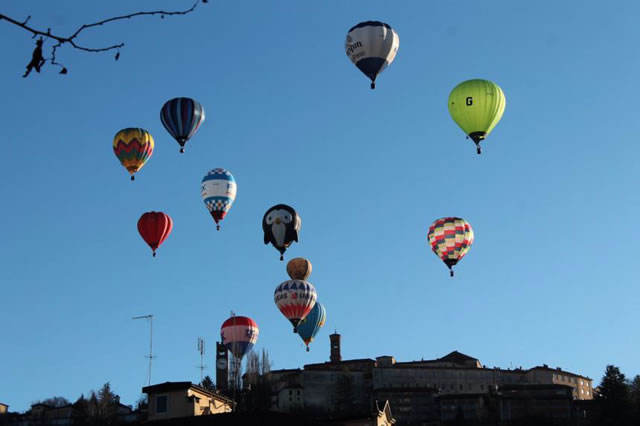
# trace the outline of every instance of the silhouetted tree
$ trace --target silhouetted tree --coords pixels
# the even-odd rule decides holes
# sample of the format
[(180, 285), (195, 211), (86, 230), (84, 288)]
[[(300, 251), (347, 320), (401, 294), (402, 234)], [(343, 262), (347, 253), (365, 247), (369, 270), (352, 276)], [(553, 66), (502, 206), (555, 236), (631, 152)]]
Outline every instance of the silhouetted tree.
[(607, 365), (604, 375), (599, 386), (599, 393), (596, 400), (598, 408), (594, 424), (605, 426), (620, 426), (631, 425), (631, 410), (630, 389), (624, 374), (616, 367), (612, 365)]
[[(76, 31), (69, 36), (65, 37), (52, 33), (51, 28), (43, 29), (37, 29), (27, 25), (32, 16), (28, 16), (23, 22), (0, 13), (0, 20), (21, 28), (31, 34), (33, 38), (39, 37), (36, 41), (36, 45), (32, 53), (32, 57), (26, 67), (26, 71), (22, 77), (26, 77), (34, 70), (39, 73), (42, 67), (46, 62), (61, 67), (60, 74), (67, 74), (67, 68), (56, 60), (57, 49), (66, 44), (78, 50), (97, 53), (116, 50), (115, 60), (118, 60), (120, 56), (120, 49), (125, 45), (122, 43), (100, 47), (87, 47), (79, 44), (77, 39), (84, 30), (117, 21), (129, 19), (141, 16), (146, 16), (157, 15), (164, 19), (165, 16), (180, 15), (185, 15), (194, 11), (200, 0), (195, 0), (191, 8), (180, 11), (166, 11), (162, 10), (137, 12), (126, 15), (112, 17), (93, 23), (81, 25)], [(50, 48), (51, 57), (45, 57), (43, 51), (43, 44), (49, 41), (52, 42)], [(203, 3), (207, 3), (207, 0), (202, 0)]]
[(629, 385), (630, 387), (630, 401), (632, 406), (633, 416), (636, 422), (636, 424), (640, 424), (640, 375), (636, 375), (631, 381)]
[(245, 388), (246, 388), (243, 400), (244, 406), (239, 408), (246, 411), (259, 410), (267, 410), (271, 408), (271, 385), (268, 374), (271, 369), (271, 364), (267, 350), (263, 348), (260, 354), (256, 352), (252, 351), (248, 354), (245, 370), (245, 374), (243, 375)]
[(209, 377), (208, 375), (204, 377), (200, 385), (202, 387), (207, 390), (212, 391), (212, 392), (215, 391), (215, 385), (213, 381), (210, 376)]
[(103, 385), (103, 386), (99, 391), (97, 396), (98, 400), (100, 417), (104, 419), (110, 419), (114, 417), (119, 404), (119, 396), (112, 392), (109, 381)]
[(64, 406), (70, 404), (70, 401), (63, 397), (58, 396), (54, 396), (43, 400), (39, 400), (32, 403), (33, 404), (38, 404), (38, 403), (46, 405), (55, 408)]
[(141, 394), (136, 403), (136, 410), (146, 410), (148, 407), (148, 395), (146, 394)]

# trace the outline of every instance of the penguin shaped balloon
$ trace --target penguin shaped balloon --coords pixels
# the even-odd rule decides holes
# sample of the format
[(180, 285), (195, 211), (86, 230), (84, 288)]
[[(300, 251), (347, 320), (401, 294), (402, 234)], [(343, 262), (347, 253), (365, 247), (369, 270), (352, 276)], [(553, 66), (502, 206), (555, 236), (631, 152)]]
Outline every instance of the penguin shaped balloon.
[(301, 227), (301, 218), (293, 208), (284, 204), (279, 204), (268, 209), (263, 218), (262, 223), (264, 234), (264, 244), (271, 244), (281, 253), (280, 260), (284, 260), (283, 256), (285, 251), (294, 241), (298, 243), (298, 234)]

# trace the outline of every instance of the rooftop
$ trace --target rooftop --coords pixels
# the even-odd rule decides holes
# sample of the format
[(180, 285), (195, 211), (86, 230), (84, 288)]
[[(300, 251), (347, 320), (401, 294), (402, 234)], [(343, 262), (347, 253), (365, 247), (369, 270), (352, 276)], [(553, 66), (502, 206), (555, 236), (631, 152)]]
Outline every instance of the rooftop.
[(149, 394), (192, 389), (205, 394), (211, 397), (227, 402), (231, 404), (235, 404), (234, 401), (220, 394), (213, 392), (194, 384), (190, 382), (164, 382), (164, 383), (148, 386), (142, 388), (142, 392)]

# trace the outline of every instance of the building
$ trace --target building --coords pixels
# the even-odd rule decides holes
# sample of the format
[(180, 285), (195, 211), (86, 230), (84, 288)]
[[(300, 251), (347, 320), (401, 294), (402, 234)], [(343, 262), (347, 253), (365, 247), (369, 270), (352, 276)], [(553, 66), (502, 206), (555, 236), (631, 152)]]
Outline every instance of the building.
[(0, 415), (8, 413), (8, 409), (9, 405), (1, 403), (0, 404)]
[(148, 395), (148, 421), (194, 416), (214, 414), (232, 412), (235, 403), (231, 400), (219, 394), (212, 392), (188, 382), (165, 382), (165, 383), (149, 386), (142, 388), (142, 392)]
[[(302, 411), (330, 416), (338, 416), (346, 412), (362, 417), (374, 411), (376, 401), (388, 401), (393, 410), (397, 424), (427, 424), (455, 420), (460, 418), (481, 420), (500, 416), (496, 400), (500, 398), (514, 400), (513, 389), (524, 386), (541, 386), (547, 390), (559, 386), (571, 395), (571, 401), (593, 399), (592, 379), (584, 376), (549, 367), (545, 364), (528, 369), (518, 368), (513, 369), (487, 368), (477, 358), (455, 351), (436, 359), (405, 362), (398, 362), (393, 356), (387, 355), (371, 359), (343, 360), (341, 356), (341, 337), (336, 332), (330, 336), (330, 358), (328, 362), (306, 365), (301, 369), (271, 371), (264, 378), (271, 390), (271, 409), (286, 412)], [(505, 402), (503, 414), (519, 411), (515, 402)], [(533, 392), (534, 398), (543, 398), (544, 392)]]
[(376, 400), (375, 409), (367, 416), (352, 416), (327, 420), (325, 422), (326, 425), (337, 426), (391, 426), (397, 422), (392, 416), (389, 402), (385, 401), (384, 406), (383, 404), (382, 409)]
[(555, 384), (530, 384), (526, 385), (514, 385), (504, 386), (499, 389), (498, 395), (500, 420), (510, 421), (522, 419), (537, 419), (549, 421), (566, 421), (571, 420), (574, 413), (574, 390), (571, 386)]

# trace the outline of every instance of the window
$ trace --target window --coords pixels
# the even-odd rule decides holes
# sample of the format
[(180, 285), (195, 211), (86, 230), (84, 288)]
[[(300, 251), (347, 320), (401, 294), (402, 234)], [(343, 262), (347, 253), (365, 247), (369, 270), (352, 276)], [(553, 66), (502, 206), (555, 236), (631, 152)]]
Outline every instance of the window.
[(582, 387), (583, 384), (583, 380), (580, 380), (579, 382)]
[(480, 384), (480, 389), (483, 390), (484, 390), (484, 384)]
[(167, 403), (167, 398), (166, 394), (161, 396), (156, 396), (156, 413), (166, 413), (168, 404)]
[(463, 384), (460, 384), (459, 386), (459, 390), (462, 391), (463, 389)]

